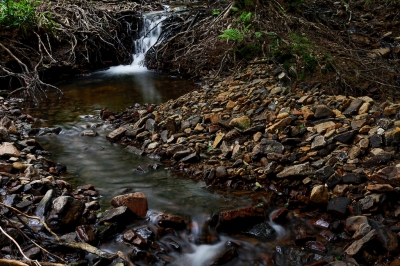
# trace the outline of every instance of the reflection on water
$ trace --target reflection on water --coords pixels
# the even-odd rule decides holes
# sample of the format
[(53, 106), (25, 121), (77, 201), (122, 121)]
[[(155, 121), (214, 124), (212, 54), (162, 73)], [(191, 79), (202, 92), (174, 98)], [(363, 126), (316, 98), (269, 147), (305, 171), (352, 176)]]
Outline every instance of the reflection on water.
[[(141, 157), (130, 153), (120, 145), (108, 142), (105, 137), (112, 129), (107, 123), (103, 123), (97, 116), (102, 108), (106, 107), (110, 110), (120, 111), (135, 103), (159, 103), (172, 98), (176, 98), (186, 92), (198, 88), (194, 83), (185, 80), (163, 76), (151, 71), (144, 71), (128, 74), (124, 73), (112, 74), (107, 71), (102, 71), (80, 78), (58, 84), (64, 94), (60, 100), (53, 94), (38, 106), (25, 107), (26, 112), (40, 119), (37, 126), (58, 126), (62, 128), (60, 135), (42, 136), (37, 139), (46, 150), (50, 151), (53, 155), (52, 159), (67, 165), (68, 173), (65, 179), (74, 186), (92, 183), (102, 196), (100, 202), (103, 207), (108, 207), (111, 198), (117, 195), (132, 192), (141, 191), (148, 197), (150, 209), (186, 214), (215, 211), (219, 208), (236, 206), (246, 203), (247, 199), (233, 198), (229, 195), (214, 194), (205, 188), (205, 183), (198, 183), (179, 177), (163, 168), (145, 173), (135, 170), (140, 166), (153, 165), (157, 162), (152, 161), (146, 157)], [(95, 137), (82, 136), (82, 132), (88, 129), (96, 131), (99, 135)]]
[(68, 122), (79, 121), (79, 116), (89, 114), (98, 114), (102, 108), (107, 108), (112, 111), (122, 111), (127, 107), (139, 103), (159, 103), (176, 98), (185, 93), (197, 88), (196, 84), (187, 80), (165, 76), (149, 70), (132, 73), (132, 72), (116, 74), (108, 71), (100, 71), (86, 76), (56, 84), (64, 93), (60, 99), (50, 91), (48, 93), (48, 98), (43, 100), (38, 107), (26, 107), (28, 112), (39, 118), (45, 123), (41, 125), (56, 125)]

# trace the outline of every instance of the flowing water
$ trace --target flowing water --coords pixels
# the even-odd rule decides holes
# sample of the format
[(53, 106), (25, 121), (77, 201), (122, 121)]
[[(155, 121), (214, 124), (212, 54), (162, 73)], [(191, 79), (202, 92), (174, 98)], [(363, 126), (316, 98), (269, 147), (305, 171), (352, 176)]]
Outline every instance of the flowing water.
[[(145, 173), (136, 170), (138, 166), (155, 164), (150, 159), (129, 153), (124, 147), (108, 142), (105, 137), (112, 129), (108, 124), (98, 118), (101, 109), (106, 108), (113, 111), (120, 111), (136, 103), (159, 103), (172, 99), (197, 88), (196, 84), (186, 80), (158, 74), (140, 65), (140, 61), (148, 48), (155, 43), (161, 30), (163, 16), (154, 16), (143, 19), (146, 27), (136, 45), (136, 52), (132, 65), (114, 67), (108, 70), (93, 73), (88, 76), (66, 81), (56, 85), (65, 93), (60, 97), (49, 94), (49, 98), (37, 105), (25, 107), (25, 112), (39, 118), (35, 126), (48, 127), (60, 127), (63, 131), (58, 135), (45, 135), (37, 138), (44, 148), (52, 153), (52, 159), (68, 166), (68, 174), (63, 178), (74, 186), (92, 183), (101, 195), (100, 202), (103, 210), (110, 207), (110, 199), (115, 196), (127, 193), (141, 191), (147, 196), (151, 212), (166, 212), (190, 217), (194, 234), (201, 234), (204, 223), (212, 213), (225, 209), (231, 209), (253, 204), (248, 193), (240, 195), (231, 192), (217, 193), (206, 187), (204, 183), (183, 178), (163, 168)], [(184, 251), (171, 254), (169, 259), (175, 265), (189, 266), (210, 265), (217, 255), (227, 248), (226, 243), (233, 241), (242, 247), (235, 265), (247, 265), (244, 261), (275, 251), (278, 244), (283, 244), (288, 237), (288, 231), (281, 226), (271, 223), (276, 232), (273, 238), (263, 242), (254, 238), (219, 235), (219, 241), (209, 245), (196, 245), (189, 241), (185, 232), (175, 238), (184, 247)], [(129, 253), (130, 248), (117, 239), (101, 248), (111, 252), (122, 250)], [(95, 137), (82, 136), (83, 132), (88, 129), (96, 131), (99, 135)]]

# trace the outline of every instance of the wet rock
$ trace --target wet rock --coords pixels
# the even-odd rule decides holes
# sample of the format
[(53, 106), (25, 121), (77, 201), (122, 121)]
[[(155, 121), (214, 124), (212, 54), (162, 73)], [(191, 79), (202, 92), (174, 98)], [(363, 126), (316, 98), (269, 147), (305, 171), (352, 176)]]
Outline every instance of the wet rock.
[(69, 196), (60, 196), (53, 201), (52, 209), (49, 214), (47, 218), (48, 224), (51, 229), (56, 230), (64, 230), (69, 227), (73, 226), (80, 218), (84, 210), (84, 203)]
[(104, 213), (104, 216), (100, 219), (98, 223), (101, 224), (105, 222), (112, 223), (118, 222), (119, 223), (124, 224), (128, 223), (131, 219), (132, 215), (133, 216), (129, 209), (125, 206), (122, 206), (108, 210)]
[(316, 185), (312, 190), (310, 196), (310, 200), (312, 203), (319, 204), (326, 204), (328, 203), (329, 195), (328, 189), (323, 185)]
[(92, 130), (85, 130), (82, 132), (82, 136), (94, 137), (98, 135), (98, 133), (96, 131)]
[(243, 208), (225, 211), (220, 212), (220, 218), (219, 223), (216, 227), (217, 231), (228, 232), (236, 232), (241, 231), (254, 225), (263, 222), (265, 218), (264, 210), (262, 208), (250, 207), (245, 207)]
[(287, 220), (286, 219), (288, 213), (288, 209), (285, 207), (283, 207), (273, 212), (270, 217), (271, 221), (278, 223), (283, 223)]
[(238, 245), (231, 243), (233, 242), (227, 242), (226, 245), (227, 249), (223, 250), (223, 252), (222, 253), (217, 255), (217, 258), (213, 261), (211, 265), (225, 265), (231, 261), (238, 256), (238, 251), (237, 253), (236, 246)]
[(135, 154), (141, 156), (144, 154), (144, 151), (133, 146), (127, 146), (126, 149), (130, 152)]
[(45, 215), (48, 211), (51, 205), (53, 197), (55, 196), (55, 192), (53, 189), (49, 189), (39, 203), (36, 208), (35, 215), (43, 220), (45, 220)]
[(327, 206), (327, 212), (340, 218), (344, 218), (345, 217), (347, 213), (347, 209), (351, 201), (349, 198), (345, 197), (338, 197), (330, 200)]
[(124, 127), (120, 127), (111, 132), (106, 136), (107, 139), (114, 142), (122, 138), (124, 135), (126, 131), (126, 128)]
[(8, 142), (3, 142), (0, 146), (0, 157), (18, 157), (20, 156), (20, 152), (19, 151), (12, 143)]
[(151, 219), (158, 225), (165, 228), (172, 228), (177, 230), (181, 230), (185, 228), (186, 226), (186, 224), (183, 218), (179, 216), (165, 213), (163, 213), (155, 216), (155, 217)]
[(274, 235), (276, 233), (275, 229), (268, 224), (266, 223), (259, 223), (241, 232), (261, 239), (267, 239)]
[(77, 227), (76, 228), (76, 234), (80, 241), (86, 243), (92, 243), (96, 241), (96, 237), (95, 232), (93, 227), (89, 225), (81, 225)]
[(369, 233), (359, 240), (354, 241), (345, 251), (344, 253), (347, 255), (352, 256), (356, 255), (361, 249), (363, 249), (366, 244), (376, 237), (378, 233), (376, 233), (378, 232), (374, 229), (369, 232)]
[(334, 116), (335, 115), (330, 108), (325, 105), (317, 105), (314, 114), (315, 118), (319, 119), (321, 118)]
[(322, 243), (318, 241), (309, 241), (306, 243), (306, 247), (314, 251), (320, 252), (324, 252), (324, 254), (327, 250), (326, 246)]
[(200, 159), (198, 154), (195, 152), (193, 153), (188, 155), (180, 160), (180, 162), (195, 162), (200, 160), (198, 159)]
[(193, 152), (189, 149), (184, 150), (180, 151), (179, 151), (174, 154), (173, 157), (174, 160), (178, 161), (183, 158), (191, 154)]
[(244, 130), (251, 127), (251, 122), (250, 118), (246, 116), (241, 116), (243, 117), (234, 118), (229, 122), (229, 126), (232, 127), (238, 127), (240, 129)]
[(111, 201), (111, 205), (114, 207), (126, 206), (129, 210), (139, 217), (143, 218), (146, 217), (147, 212), (148, 208), (148, 205), (146, 196), (141, 192), (134, 192), (136, 193), (131, 193), (114, 197)]
[(277, 177), (279, 178), (283, 178), (302, 177), (307, 176), (315, 174), (315, 172), (308, 162), (307, 163), (290, 166), (285, 167), (282, 171), (277, 174)]

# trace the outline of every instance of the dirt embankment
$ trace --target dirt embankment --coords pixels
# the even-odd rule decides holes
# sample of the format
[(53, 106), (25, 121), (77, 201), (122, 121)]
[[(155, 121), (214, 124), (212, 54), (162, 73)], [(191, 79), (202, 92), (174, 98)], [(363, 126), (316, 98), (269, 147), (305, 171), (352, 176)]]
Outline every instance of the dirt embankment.
[(211, 5), (184, 17), (175, 19), (164, 33), (157, 48), (150, 51), (146, 57), (148, 67), (191, 77), (216, 76), (227, 73), (240, 73), (248, 63), (271, 63), (281, 67), (286, 72), (287, 84), (293, 87), (319, 83), (326, 94), (339, 93), (349, 95), (368, 95), (374, 98), (398, 97), (400, 66), (400, 31), (398, 15), (399, 1), (352, 1), (348, 2), (295, 0), (289, 1), (250, 1), (239, 0), (235, 1), (210, 1)]

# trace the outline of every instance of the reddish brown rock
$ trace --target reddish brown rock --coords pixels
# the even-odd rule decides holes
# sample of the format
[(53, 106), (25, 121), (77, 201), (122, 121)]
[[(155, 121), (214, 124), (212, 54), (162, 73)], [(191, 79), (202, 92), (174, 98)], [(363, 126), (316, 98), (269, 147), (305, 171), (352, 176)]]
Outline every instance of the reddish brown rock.
[(114, 197), (111, 201), (111, 205), (114, 207), (125, 206), (131, 211), (139, 217), (143, 218), (146, 217), (147, 212), (148, 208), (148, 204), (146, 196), (141, 192), (135, 192), (137, 193), (132, 193), (118, 196)]
[(394, 166), (388, 166), (378, 171), (377, 173), (367, 176), (368, 180), (375, 181), (381, 184), (389, 184), (395, 186), (400, 186), (400, 170), (398, 167)]
[(279, 223), (283, 223), (286, 219), (286, 217), (288, 213), (288, 209), (285, 207), (282, 208), (276, 211), (271, 214), (271, 220), (274, 222)]
[(239, 231), (247, 228), (251, 226), (264, 221), (265, 217), (264, 211), (262, 208), (252, 207), (246, 207), (238, 209), (223, 211), (220, 214), (220, 221), (217, 227), (217, 231), (230, 232)]

